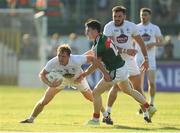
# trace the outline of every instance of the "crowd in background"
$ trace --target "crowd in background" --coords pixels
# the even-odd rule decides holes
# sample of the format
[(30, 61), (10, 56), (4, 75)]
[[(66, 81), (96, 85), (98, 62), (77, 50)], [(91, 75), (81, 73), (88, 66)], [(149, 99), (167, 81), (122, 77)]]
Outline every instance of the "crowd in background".
[[(81, 1), (73, 0), (46, 0), (48, 1), (42, 0), (0, 0), (0, 9), (11, 8), (9, 9), (29, 8), (33, 9), (37, 12), (39, 10), (45, 10), (48, 17), (48, 28), (47, 49), (47, 59), (51, 58), (55, 55), (57, 46), (63, 43), (68, 43), (71, 47), (73, 54), (80, 54), (79, 50), (81, 43), (78, 36), (84, 36), (84, 34), (82, 22), (85, 21), (86, 17), (94, 17), (99, 19), (104, 25), (110, 18), (111, 20), (111, 15), (109, 15), (112, 4), (118, 4), (122, 3), (127, 5), (130, 4), (130, 0), (125, 1), (121, 0), (117, 2), (115, 2), (108, 0), (92, 0), (90, 4), (88, 0)], [(178, 52), (180, 41), (178, 26), (180, 27), (180, 7), (179, 9), (180, 3), (178, 0), (152, 0), (148, 2), (152, 7), (153, 13), (152, 21), (153, 21), (159, 25), (162, 30), (162, 34), (164, 35), (164, 47), (157, 48), (157, 59), (166, 59), (164, 60), (180, 59), (177, 52)], [(39, 46), (37, 40), (33, 39), (33, 33), (27, 32), (22, 32), (21, 38), (20, 51), (20, 59), (38, 59), (38, 51)], [(142, 4), (147, 4), (146, 0), (142, 0), (136, 2), (137, 10), (140, 8), (137, 4), (138, 2)], [(68, 36), (68, 40), (64, 41), (60, 36)], [(165, 28), (161, 28), (161, 25), (166, 25)], [(64, 18), (58, 19), (58, 15)], [(55, 28), (55, 29), (51, 26), (51, 22)], [(137, 11), (137, 19), (139, 14)], [(130, 16), (129, 11), (127, 16)], [(163, 30), (167, 28), (167, 31)], [(60, 25), (63, 27), (58, 27)], [(70, 27), (73, 26), (77, 28)], [(54, 20), (57, 19), (57, 21)]]

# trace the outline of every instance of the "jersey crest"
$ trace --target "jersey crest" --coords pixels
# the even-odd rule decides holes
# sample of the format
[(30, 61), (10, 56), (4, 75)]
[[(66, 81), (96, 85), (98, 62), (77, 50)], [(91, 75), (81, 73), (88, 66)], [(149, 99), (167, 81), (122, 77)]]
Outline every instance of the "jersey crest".
[(117, 42), (120, 43), (126, 43), (128, 40), (128, 36), (124, 35), (126, 34), (121, 34), (121, 35), (116, 37)]
[(143, 40), (145, 41), (149, 41), (151, 38), (151, 36), (149, 34), (145, 33), (142, 35)]

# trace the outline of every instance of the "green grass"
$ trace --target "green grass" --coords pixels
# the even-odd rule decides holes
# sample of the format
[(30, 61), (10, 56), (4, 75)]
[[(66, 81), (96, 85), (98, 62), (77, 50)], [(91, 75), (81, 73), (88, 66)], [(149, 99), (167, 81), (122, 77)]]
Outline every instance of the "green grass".
[[(92, 117), (93, 108), (92, 103), (84, 99), (82, 95), (77, 91), (62, 91), (54, 98), (52, 102), (47, 105), (41, 114), (37, 118), (33, 124), (20, 124), (19, 121), (23, 120), (31, 114), (32, 109), (37, 101), (41, 98), (44, 93), (45, 89), (37, 89), (23, 88), (4, 86), (0, 86), (0, 131), (15, 131), (48, 132), (52, 131), (63, 132), (81, 131), (86, 132), (90, 131), (93, 132), (147, 132), (145, 131), (154, 132), (169, 132), (173, 131), (176, 132), (180, 132), (180, 93), (166, 93), (158, 92), (156, 96), (156, 104), (158, 111), (153, 118), (153, 123), (150, 124), (144, 123), (142, 116), (136, 114), (138, 108), (138, 104), (130, 97), (120, 92), (112, 110), (112, 117), (114, 121), (114, 126), (109, 126), (102, 123), (100, 126), (88, 126), (84, 124)], [(107, 93), (103, 94), (104, 105), (106, 101)]]

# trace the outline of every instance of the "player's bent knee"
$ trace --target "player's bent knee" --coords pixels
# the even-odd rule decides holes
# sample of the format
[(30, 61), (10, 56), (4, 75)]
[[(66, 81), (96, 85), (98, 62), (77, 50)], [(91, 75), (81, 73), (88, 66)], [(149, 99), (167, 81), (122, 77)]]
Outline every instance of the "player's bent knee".
[(92, 91), (84, 91), (86, 92), (81, 92), (86, 99), (92, 102), (93, 100), (93, 96)]
[(99, 91), (93, 91), (92, 94), (94, 98), (99, 96), (101, 95), (97, 92)]
[(122, 91), (127, 94), (129, 95), (133, 95), (132, 94), (134, 90), (129, 87), (125, 88), (123, 88)]

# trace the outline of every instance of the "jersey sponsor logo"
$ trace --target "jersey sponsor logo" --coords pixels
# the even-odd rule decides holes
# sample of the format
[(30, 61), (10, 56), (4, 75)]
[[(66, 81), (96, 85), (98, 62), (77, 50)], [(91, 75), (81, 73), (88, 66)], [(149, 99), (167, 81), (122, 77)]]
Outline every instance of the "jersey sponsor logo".
[(121, 34), (121, 35), (116, 37), (117, 42), (120, 43), (126, 43), (128, 40), (128, 36), (124, 35), (126, 34)]
[(151, 38), (151, 36), (149, 34), (145, 33), (142, 35), (143, 40), (145, 41), (149, 41)]

